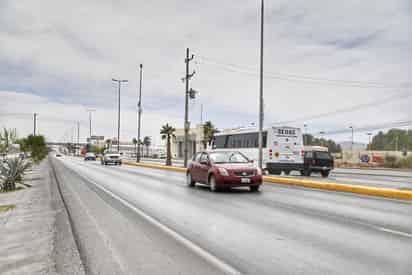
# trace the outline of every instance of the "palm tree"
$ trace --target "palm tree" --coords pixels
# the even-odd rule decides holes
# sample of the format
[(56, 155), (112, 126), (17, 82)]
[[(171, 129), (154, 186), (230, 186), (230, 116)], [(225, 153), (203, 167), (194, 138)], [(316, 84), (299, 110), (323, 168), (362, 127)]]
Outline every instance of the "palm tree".
[(143, 140), (143, 143), (146, 148), (146, 157), (150, 156), (149, 155), (149, 148), (151, 144), (151, 137), (149, 136), (145, 136)]
[(136, 156), (137, 158), (137, 144), (138, 142), (136, 138), (133, 138), (132, 141), (133, 145), (134, 143)]
[(218, 129), (213, 125), (211, 121), (206, 121), (204, 125), (203, 126), (203, 133), (204, 137), (203, 142), (204, 149), (208, 148), (207, 147), (207, 145), (211, 145), (212, 140), (213, 140), (215, 132), (216, 133), (218, 133)]
[(172, 165), (171, 156), (171, 140), (170, 142), (171, 137), (175, 137), (174, 133), (176, 129), (171, 126), (168, 124), (164, 125), (163, 125), (160, 131), (161, 137), (164, 141), (165, 138), (167, 142), (167, 149), (166, 164), (167, 166), (171, 166)]

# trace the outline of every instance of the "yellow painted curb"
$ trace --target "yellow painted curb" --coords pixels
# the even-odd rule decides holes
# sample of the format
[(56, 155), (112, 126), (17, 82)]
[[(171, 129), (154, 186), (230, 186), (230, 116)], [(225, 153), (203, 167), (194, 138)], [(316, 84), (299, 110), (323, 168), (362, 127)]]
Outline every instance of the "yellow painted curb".
[(280, 184), (293, 185), (314, 188), (336, 191), (356, 193), (360, 194), (378, 196), (392, 198), (408, 200), (412, 200), (412, 191), (400, 190), (396, 189), (384, 188), (372, 187), (356, 185), (344, 184), (328, 182), (321, 182), (309, 180), (298, 179), (277, 177), (268, 176), (264, 176), (263, 179), (266, 182)]
[[(372, 187), (356, 185), (344, 184), (328, 182), (322, 182), (310, 180), (279, 177), (269, 176), (264, 176), (262, 181), (276, 184), (280, 184), (300, 186), (334, 191), (347, 192), (368, 195), (384, 197), (407, 200), (412, 200), (412, 191), (384, 188)], [(181, 167), (169, 166), (155, 164), (130, 162), (131, 161), (123, 161), (123, 164), (134, 166), (149, 168), (166, 170), (180, 172), (186, 172), (186, 168)]]
[(167, 170), (179, 172), (186, 172), (186, 168), (180, 167), (170, 166), (154, 164), (145, 163), (139, 162), (139, 163), (127, 161), (123, 160), (122, 163), (128, 165), (132, 166), (136, 166), (140, 167), (158, 169)]

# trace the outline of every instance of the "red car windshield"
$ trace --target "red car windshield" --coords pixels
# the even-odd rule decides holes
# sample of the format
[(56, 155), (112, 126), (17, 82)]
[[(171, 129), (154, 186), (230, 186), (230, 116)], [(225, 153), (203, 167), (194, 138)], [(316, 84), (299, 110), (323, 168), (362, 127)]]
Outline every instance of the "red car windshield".
[(212, 152), (214, 153), (210, 153), (209, 157), (212, 162), (217, 163), (248, 163), (249, 161), (244, 155), (238, 152)]

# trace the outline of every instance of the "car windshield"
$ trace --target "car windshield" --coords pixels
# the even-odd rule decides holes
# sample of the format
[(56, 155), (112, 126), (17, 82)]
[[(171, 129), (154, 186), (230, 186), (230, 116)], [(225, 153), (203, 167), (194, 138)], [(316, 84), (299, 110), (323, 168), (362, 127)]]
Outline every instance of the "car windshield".
[(214, 152), (209, 155), (211, 161), (215, 163), (248, 163), (249, 161), (244, 155), (238, 152)]

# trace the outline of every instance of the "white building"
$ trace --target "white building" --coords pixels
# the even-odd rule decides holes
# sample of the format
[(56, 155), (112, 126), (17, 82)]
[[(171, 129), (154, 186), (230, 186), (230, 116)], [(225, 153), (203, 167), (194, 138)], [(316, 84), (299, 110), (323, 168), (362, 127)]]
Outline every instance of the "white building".
[[(196, 125), (196, 128), (191, 128), (189, 132), (188, 145), (188, 158), (190, 158), (197, 152), (204, 149), (203, 140), (204, 142), (204, 134), (203, 125)], [(174, 138), (172, 138), (171, 145), (171, 150), (172, 158), (177, 159), (184, 158), (184, 128), (179, 128), (181, 129), (176, 129)]]

